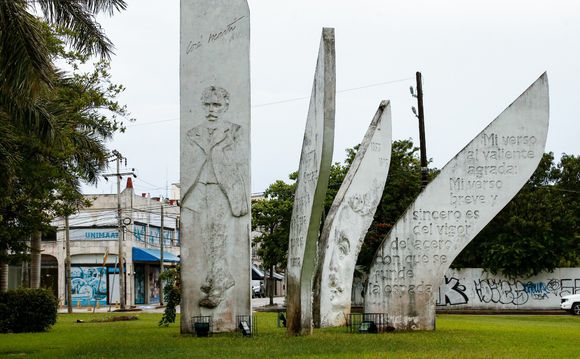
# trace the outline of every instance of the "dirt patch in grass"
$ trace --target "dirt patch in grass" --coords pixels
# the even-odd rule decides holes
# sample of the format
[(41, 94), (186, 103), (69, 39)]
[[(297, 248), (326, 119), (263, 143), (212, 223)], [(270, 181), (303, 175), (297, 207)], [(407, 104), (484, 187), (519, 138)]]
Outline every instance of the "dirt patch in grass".
[(100, 319), (94, 319), (87, 321), (81, 320), (79, 319), (75, 322), (80, 323), (104, 323), (109, 322), (130, 321), (136, 320), (140, 319), (136, 316), (115, 316), (113, 317), (108, 317)]

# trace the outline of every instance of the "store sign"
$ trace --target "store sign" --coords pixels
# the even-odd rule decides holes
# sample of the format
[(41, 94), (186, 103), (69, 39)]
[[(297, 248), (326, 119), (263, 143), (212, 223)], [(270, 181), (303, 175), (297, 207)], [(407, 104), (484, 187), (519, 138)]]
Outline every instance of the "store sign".
[(119, 234), (116, 228), (108, 228), (106, 229), (72, 229), (70, 232), (70, 240), (119, 240)]

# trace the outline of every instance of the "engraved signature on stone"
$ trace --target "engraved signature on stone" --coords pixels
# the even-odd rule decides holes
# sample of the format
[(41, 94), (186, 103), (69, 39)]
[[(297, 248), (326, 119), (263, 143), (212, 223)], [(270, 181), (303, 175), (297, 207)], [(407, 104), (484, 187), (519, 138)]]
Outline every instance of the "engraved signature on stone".
[(186, 51), (186, 55), (187, 53), (188, 55), (195, 50), (199, 49), (202, 45), (201, 41), (196, 41), (190, 40), (188, 43)]
[(208, 38), (208, 43), (214, 42), (218, 40), (223, 38), (226, 35), (233, 32), (237, 29), (237, 25), (236, 27), (235, 24), (245, 18), (245, 16), (241, 16), (229, 24), (227, 25), (225, 29), (217, 33), (210, 33), (209, 37)]
[[(226, 35), (230, 34), (237, 30), (236, 24), (240, 21), (247, 17), (245, 16), (241, 16), (230, 23), (226, 25), (225, 29), (221, 31), (215, 33), (211, 33), (208, 35), (207, 44), (208, 44), (224, 39)], [(202, 40), (194, 41), (196, 40), (190, 40), (186, 47), (186, 54), (188, 55), (194, 51), (204, 46)]]

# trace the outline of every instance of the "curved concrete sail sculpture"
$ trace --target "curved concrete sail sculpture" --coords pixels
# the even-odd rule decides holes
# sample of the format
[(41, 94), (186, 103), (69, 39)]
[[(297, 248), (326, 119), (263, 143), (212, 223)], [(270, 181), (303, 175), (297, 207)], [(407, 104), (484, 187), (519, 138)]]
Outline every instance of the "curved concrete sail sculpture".
[(181, 320), (181, 333), (192, 333), (192, 316), (212, 316), (214, 332), (234, 331), (237, 327), (236, 316), (251, 314), (250, 272), (250, 67), (249, 56), (250, 34), (250, 16), (247, 0), (181, 0), (180, 88), (181, 116), (180, 136), (181, 168), (181, 281), (182, 285)]
[(312, 333), (312, 281), (315, 269), (317, 244), (324, 201), (328, 184), (333, 151), (335, 103), (336, 88), (335, 81), (335, 53), (334, 28), (323, 28), (321, 41), (304, 138), (299, 168), (299, 172), (291, 221), (287, 270), (287, 321), (288, 335), (307, 335)]
[(544, 152), (549, 122), (549, 96), (547, 75), (544, 74), (448, 163), (441, 172), (423, 191), (397, 222), (379, 248), (371, 265), (365, 299), (365, 313), (388, 313), (389, 324), (400, 330), (435, 330), (435, 305), (437, 289), (452, 261), (463, 249), (516, 194), (534, 172)]
[(377, 207), (381, 199), (388, 173), (390, 163), (392, 134), (391, 121), (391, 109), (389, 101), (382, 101), (360, 145), (357, 153), (327, 215), (319, 242), (319, 261), (314, 283), (314, 298), (313, 309), (315, 326), (325, 327), (345, 325), (351, 306), (351, 295), (354, 272), (358, 256), (366, 234), (372, 222)]

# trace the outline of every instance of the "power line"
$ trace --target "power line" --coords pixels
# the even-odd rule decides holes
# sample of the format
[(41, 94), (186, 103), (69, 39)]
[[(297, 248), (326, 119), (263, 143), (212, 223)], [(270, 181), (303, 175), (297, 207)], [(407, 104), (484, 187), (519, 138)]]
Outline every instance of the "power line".
[[(382, 86), (396, 83), (408, 81), (414, 79), (412, 76), (407, 78), (387, 81), (350, 88), (341, 90), (337, 90), (337, 94), (341, 93), (345, 93), (369, 88)], [(253, 104), (252, 108), (258, 108), (276, 105), (306, 100), (311, 97), (306, 96), (304, 97), (299, 97), (265, 103), (254, 105)], [(169, 119), (161, 120), (144, 123), (128, 125), (125, 127), (136, 127), (176, 121), (180, 118), (171, 118)]]
[(175, 118), (174, 118), (163, 120), (153, 121), (145, 123), (138, 123), (130, 125), (125, 126), (127, 127), (137, 127), (141, 126), (157, 124), (160, 123), (171, 122), (179, 120), (179, 117)]

